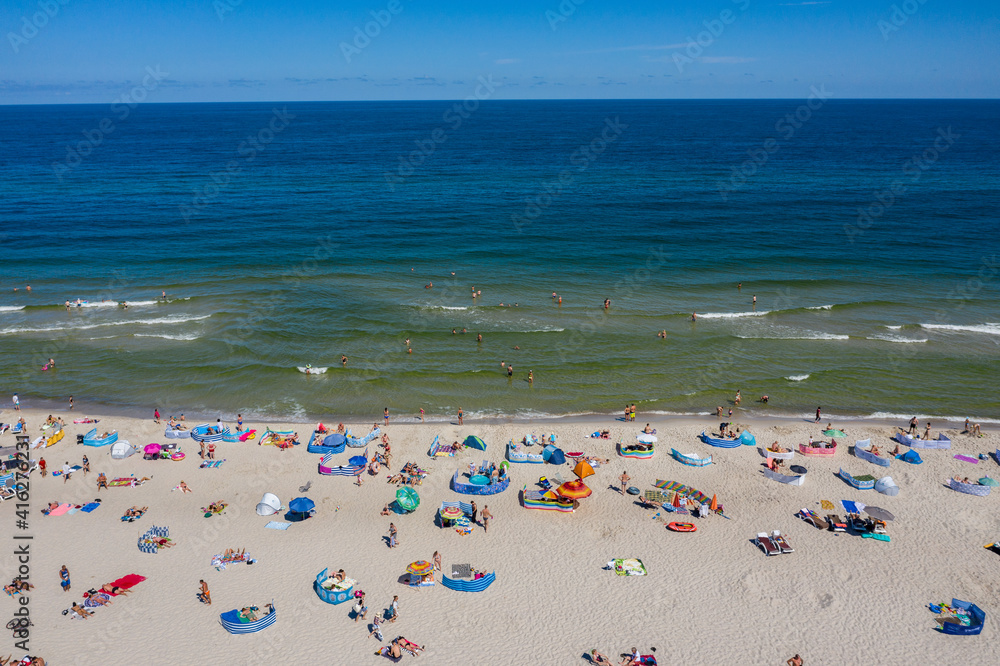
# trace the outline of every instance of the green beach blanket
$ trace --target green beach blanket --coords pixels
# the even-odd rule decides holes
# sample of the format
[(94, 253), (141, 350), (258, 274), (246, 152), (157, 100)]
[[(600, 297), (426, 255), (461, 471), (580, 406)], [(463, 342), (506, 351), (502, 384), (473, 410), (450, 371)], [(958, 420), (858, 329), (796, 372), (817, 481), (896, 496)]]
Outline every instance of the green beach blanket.
[(614, 559), (612, 562), (616, 574), (620, 576), (643, 576), (647, 575), (647, 571), (641, 560), (633, 558), (626, 559)]

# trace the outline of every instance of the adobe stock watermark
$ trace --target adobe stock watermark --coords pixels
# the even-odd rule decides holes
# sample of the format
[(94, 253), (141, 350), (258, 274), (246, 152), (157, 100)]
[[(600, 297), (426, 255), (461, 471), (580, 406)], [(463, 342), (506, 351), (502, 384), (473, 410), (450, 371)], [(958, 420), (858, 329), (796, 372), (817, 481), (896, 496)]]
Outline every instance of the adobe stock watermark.
[(233, 12), (239, 6), (243, 3), (243, 0), (213, 0), (213, 7), (221, 23), (224, 20), (226, 15)]
[(402, 183), (436, 151), (438, 146), (450, 139), (447, 130), (454, 132), (459, 130), (464, 122), (479, 108), (480, 102), (490, 98), (499, 84), (493, 81), (491, 73), (485, 77), (481, 76), (477, 79), (479, 83), (473, 94), (454, 104), (443, 113), (442, 118), (443, 126), (435, 127), (424, 140), (413, 140), (417, 148), (405, 156), (399, 156), (398, 160), (399, 164), (394, 173), (388, 171), (383, 174), (390, 191), (396, 192), (395, 186)]
[(117, 127), (116, 122), (124, 122), (136, 107), (147, 99), (149, 93), (155, 90), (163, 79), (169, 76), (169, 72), (163, 72), (158, 64), (155, 68), (147, 66), (145, 75), (140, 83), (114, 100), (110, 106), (111, 115), (102, 119), (95, 128), (82, 131), (84, 139), (66, 147), (66, 156), (62, 162), (52, 162), (53, 174), (62, 182), (64, 176), (81, 164), (83, 160), (92, 154), (96, 148), (103, 144), (106, 137), (112, 134)]
[(747, 150), (748, 158), (738, 166), (731, 167), (731, 175), (728, 181), (724, 180), (717, 181), (718, 192), (723, 201), (729, 201), (729, 194), (739, 189), (766, 164), (771, 156), (780, 150), (783, 141), (790, 141), (799, 129), (812, 118), (814, 112), (819, 110), (833, 95), (825, 89), (825, 83), (818, 87), (810, 86), (810, 94), (805, 103), (776, 121), (774, 128), (780, 138), (768, 137), (759, 148)]
[(61, 6), (68, 4), (71, 0), (40, 0), (37, 4), (40, 10), (32, 14), (30, 18), (22, 15), (20, 30), (16, 32), (8, 32), (7, 37), (15, 54), (19, 53), (21, 47), (38, 35), (40, 30), (47, 26), (50, 20), (58, 15)]
[(895, 204), (907, 191), (906, 182), (915, 183), (921, 179), (924, 172), (931, 168), (951, 147), (962, 135), (953, 133), (951, 125), (946, 129), (938, 128), (938, 135), (933, 141), (931, 145), (921, 152), (913, 155), (903, 163), (902, 172), (906, 177), (897, 178), (884, 188), (874, 193), (874, 200), (864, 207), (858, 207), (858, 218), (854, 224), (845, 223), (843, 229), (850, 243), (854, 244), (854, 238), (863, 234)]
[(620, 117), (605, 118), (603, 128), (599, 135), (589, 142), (580, 146), (572, 154), (569, 161), (575, 169), (566, 168), (561, 171), (556, 179), (544, 184), (541, 191), (533, 197), (528, 199), (524, 211), (520, 214), (511, 214), (511, 221), (518, 233), (523, 233), (524, 228), (530, 225), (552, 206), (555, 199), (576, 182), (576, 173), (585, 172), (593, 162), (599, 158), (611, 144), (615, 143), (623, 132), (629, 125), (620, 121)]
[(178, 209), (185, 222), (190, 222), (192, 216), (202, 211), (231, 183), (233, 178), (241, 174), (246, 166), (253, 162), (259, 153), (263, 152), (290, 123), (296, 116), (287, 111), (287, 106), (281, 109), (273, 108), (270, 122), (253, 134), (249, 135), (237, 146), (237, 153), (242, 159), (230, 159), (223, 170), (209, 174), (209, 181), (196, 189), (189, 204), (181, 204)]
[(353, 57), (359, 54), (370, 45), (372, 40), (380, 35), (383, 29), (389, 26), (393, 17), (401, 13), (404, 9), (401, 0), (389, 0), (385, 9), (368, 12), (374, 19), (364, 24), (363, 28), (355, 25), (354, 32), (354, 37), (351, 43), (341, 42), (339, 47), (347, 63), (350, 64)]
[(890, 13), (888, 19), (881, 19), (877, 22), (877, 26), (885, 42), (888, 42), (890, 35), (899, 30), (908, 22), (910, 18), (917, 13), (928, 0), (905, 0), (899, 4), (893, 4), (890, 8)]
[(562, 0), (555, 10), (547, 10), (544, 15), (551, 29), (555, 31), (560, 23), (566, 22), (575, 12), (578, 7), (583, 4), (587, 0)]
[[(717, 18), (703, 21), (705, 29), (693, 37), (689, 36), (686, 39), (687, 45), (683, 52), (675, 51), (672, 56), (672, 60), (679, 73), (683, 73), (686, 65), (692, 64), (701, 58), (706, 48), (712, 47), (728, 26), (735, 22), (739, 15), (730, 9), (724, 9), (719, 14)], [(732, 0), (741, 14), (750, 7), (750, 0)]]

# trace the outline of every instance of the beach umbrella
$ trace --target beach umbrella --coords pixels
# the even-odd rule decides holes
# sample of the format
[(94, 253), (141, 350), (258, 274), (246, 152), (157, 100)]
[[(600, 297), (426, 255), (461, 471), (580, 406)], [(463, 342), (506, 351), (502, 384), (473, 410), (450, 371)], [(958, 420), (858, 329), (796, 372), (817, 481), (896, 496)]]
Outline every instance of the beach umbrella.
[(654, 443), (657, 441), (657, 437), (655, 435), (646, 433), (640, 433), (637, 437), (637, 441), (644, 443)]
[(896, 518), (892, 513), (882, 508), (871, 506), (866, 506), (863, 511), (868, 515), (877, 520), (892, 521)]
[(160, 445), (156, 443), (152, 443), (144, 446), (144, 454), (153, 455), (160, 453), (161, 449)]
[(581, 479), (564, 483), (557, 488), (556, 492), (563, 497), (574, 499), (586, 498), (592, 494), (592, 490), (583, 483)]
[(680, 507), (681, 506), (680, 499), (680, 494), (676, 492), (675, 491), (673, 497), (672, 502), (672, 506), (676, 508)]
[(978, 480), (980, 485), (989, 486), (995, 487), (1000, 486), (1000, 482), (990, 477), (983, 477)]
[(465, 447), (472, 448), (480, 450), (485, 451), (486, 447), (486, 443), (479, 437), (470, 435), (465, 439), (463, 443)]
[(289, 504), (289, 510), (294, 513), (298, 513), (307, 514), (315, 508), (315, 503), (310, 499), (306, 497), (300, 497), (292, 500)]
[(713, 494), (713, 496), (709, 507), (712, 512), (714, 512), (718, 510), (718, 506), (717, 495)]
[(354, 456), (349, 459), (349, 464), (353, 466), (360, 465), (366, 465), (368, 461), (366, 457), (362, 455), (357, 455), (359, 456)]
[(407, 566), (407, 572), (415, 575), (422, 576), (430, 574), (434, 569), (433, 564), (427, 561), (420, 560), (414, 562)]
[(846, 436), (844, 432), (840, 430), (832, 429), (824, 430), (823, 434), (827, 436), (834, 437), (844, 437)]
[(442, 518), (449, 520), (456, 520), (464, 516), (464, 514), (460, 508), (452, 506), (448, 506), (440, 509), (440, 514)]
[(587, 477), (595, 474), (593, 467), (585, 460), (580, 460), (574, 468), (572, 472), (582, 480)]
[(419, 506), (420, 500), (418, 493), (412, 487), (400, 487), (396, 493), (396, 502), (399, 507), (408, 512), (413, 511)]
[(542, 497), (552, 500), (558, 500), (559, 496), (554, 489), (550, 489), (542, 493)]

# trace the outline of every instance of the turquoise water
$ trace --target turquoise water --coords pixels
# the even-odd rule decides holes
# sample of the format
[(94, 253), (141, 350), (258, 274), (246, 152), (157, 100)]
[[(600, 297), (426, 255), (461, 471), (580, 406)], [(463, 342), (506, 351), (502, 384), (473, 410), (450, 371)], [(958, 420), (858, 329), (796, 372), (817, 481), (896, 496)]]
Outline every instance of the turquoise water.
[[(667, 102), (485, 102), (457, 126), (445, 116), (452, 103), (142, 105), (95, 146), (83, 137), (110, 112), (101, 106), (0, 107), (6, 134), (0, 154), (4, 260), (0, 268), (0, 390), (20, 392), (22, 402), (66, 399), (148, 409), (294, 416), (407, 414), (490, 416), (534, 416), (617, 411), (631, 401), (644, 411), (705, 414), (743, 390), (743, 411), (769, 413), (889, 414), (1000, 418), (995, 371), (1000, 354), (1000, 268), (996, 254), (1000, 104), (988, 101), (832, 101), (791, 132), (778, 122), (799, 105), (790, 101)], [(306, 376), (296, 366), (329, 366), (327, 374)], [(40, 369), (50, 356), (58, 361), (54, 372)], [(67, 311), (64, 301), (91, 300)], [(510, 380), (500, 362), (514, 364)]]

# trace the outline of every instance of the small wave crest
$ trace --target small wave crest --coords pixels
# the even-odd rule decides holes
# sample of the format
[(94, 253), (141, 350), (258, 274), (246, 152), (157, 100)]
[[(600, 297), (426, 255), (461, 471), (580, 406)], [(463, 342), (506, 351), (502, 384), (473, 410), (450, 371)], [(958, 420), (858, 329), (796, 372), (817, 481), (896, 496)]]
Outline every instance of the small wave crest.
[(877, 334), (866, 339), (897, 343), (925, 343), (928, 341), (926, 338), (920, 339), (902, 337), (902, 336), (888, 334), (882, 335)]
[(129, 320), (80, 325), (53, 326), (36, 328), (30, 327), (20, 327), (0, 329), (0, 335), (5, 335), (27, 333), (49, 333), (61, 331), (79, 331), (111, 326), (134, 325), (171, 325), (207, 319), (212, 315), (190, 316), (181, 316), (183, 315), (149, 319)]
[(811, 310), (830, 310), (835, 306), (832, 304), (826, 304), (828, 305), (812, 306), (808, 306), (804, 309)]
[(792, 375), (784, 377), (785, 380), (796, 382), (804, 381), (810, 377), (810, 374), (804, 374), (800, 375)]
[(707, 313), (697, 314), (697, 319), (723, 319), (762, 316), (769, 314), (772, 311), (748, 311), (746, 312), (722, 313)]
[(152, 338), (157, 338), (180, 341), (189, 341), (199, 339), (200, 336), (194, 334), (180, 335), (156, 334), (134, 334), (133, 337)]
[(851, 336), (847, 335), (815, 332), (815, 333), (796, 335), (783, 335), (767, 336), (739, 335), (735, 337), (743, 339), (757, 339), (780, 340), (849, 340)]
[(25, 306), (0, 306), (0, 312), (10, 312), (23, 310)]
[(967, 332), (980, 333), (994, 335), (1000, 335), (1000, 323), (987, 323), (979, 325), (961, 325), (939, 324), (925, 324), (921, 323), (920, 327), (925, 329), (934, 330), (939, 330), (949, 332)]

